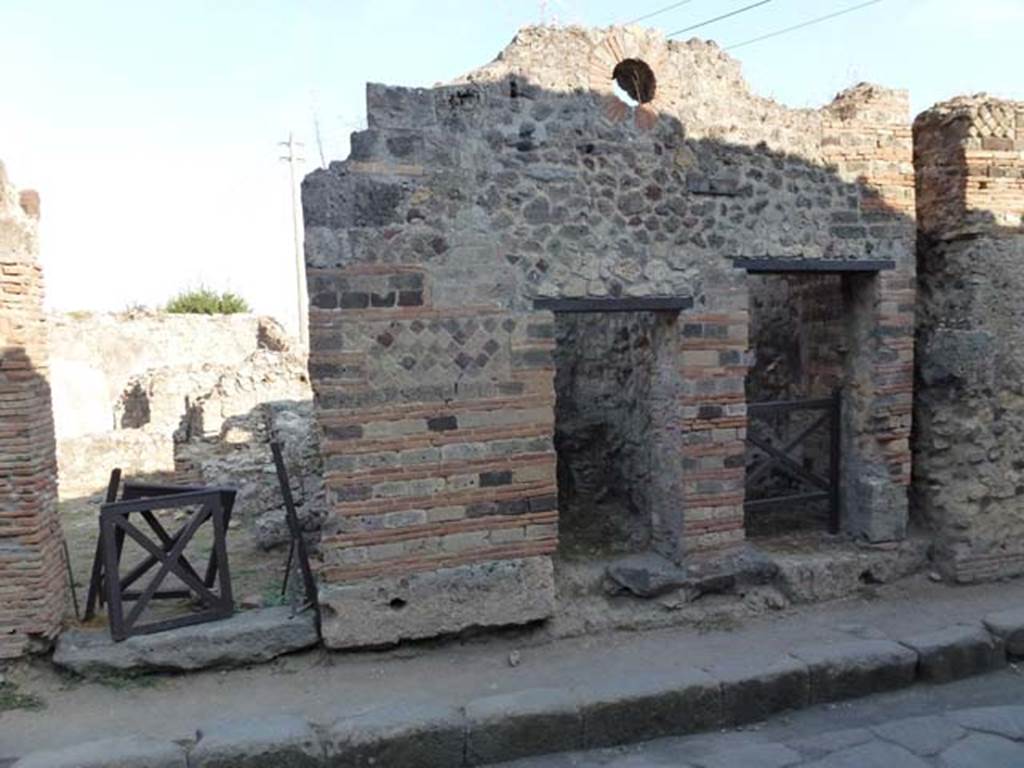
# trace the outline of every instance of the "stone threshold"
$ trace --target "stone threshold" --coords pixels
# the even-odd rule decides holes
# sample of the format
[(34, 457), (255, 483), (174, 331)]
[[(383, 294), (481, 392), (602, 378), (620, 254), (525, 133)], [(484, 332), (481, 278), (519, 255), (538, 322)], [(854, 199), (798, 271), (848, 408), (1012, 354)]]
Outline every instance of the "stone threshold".
[(182, 627), (158, 633), (132, 636), (120, 642), (113, 641), (108, 630), (70, 630), (60, 634), (52, 660), (58, 666), (86, 677), (114, 674), (138, 674), (154, 672), (190, 672), (212, 668), (237, 667), (266, 662), (285, 654), (316, 646), (320, 641), (313, 610), (294, 612), (288, 605), (240, 612), (227, 619)]
[(941, 683), (1001, 669), (1010, 659), (1024, 657), (1024, 607), (989, 614), (976, 623), (963, 623), (895, 640), (869, 639), (796, 646), (775, 660), (753, 658), (703, 667), (661, 666), (644, 675), (596, 675), (571, 687), (534, 688), (476, 698), (451, 706), (434, 701), (394, 703), (318, 725), (298, 716), (276, 714), (256, 719), (227, 720), (199, 727), (193, 740), (178, 743), (138, 736), (89, 742), (56, 751), (27, 754), (13, 768), (96, 768), (113, 765), (123, 768), (192, 768), (225, 765), (247, 768), (274, 765), (317, 768), (378, 765), (393, 768), (450, 768), (486, 765), (546, 753), (615, 746), (756, 722), (779, 712), (894, 690), (918, 683)]

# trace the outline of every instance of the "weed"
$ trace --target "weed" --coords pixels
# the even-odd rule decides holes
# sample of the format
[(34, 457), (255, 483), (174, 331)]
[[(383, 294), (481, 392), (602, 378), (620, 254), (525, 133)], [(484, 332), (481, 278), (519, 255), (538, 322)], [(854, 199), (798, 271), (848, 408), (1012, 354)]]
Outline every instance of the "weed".
[(36, 711), (45, 709), (46, 705), (45, 701), (36, 695), (19, 692), (18, 688), (15, 684), (5, 681), (0, 684), (0, 712), (15, 710), (21, 710)]
[(234, 293), (227, 291), (221, 293), (205, 287), (200, 287), (183, 291), (169, 301), (165, 308), (167, 313), (188, 314), (205, 314), (209, 315), (245, 313), (250, 311), (250, 307), (245, 299)]

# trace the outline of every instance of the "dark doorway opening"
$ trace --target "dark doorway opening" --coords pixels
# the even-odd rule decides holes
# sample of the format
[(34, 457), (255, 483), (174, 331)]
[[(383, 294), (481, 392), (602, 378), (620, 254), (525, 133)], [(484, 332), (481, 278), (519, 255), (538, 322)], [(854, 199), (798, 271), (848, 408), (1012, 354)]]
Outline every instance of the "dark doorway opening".
[(568, 557), (597, 557), (653, 550), (671, 557), (676, 550), (681, 532), (682, 446), (677, 311), (556, 311), (555, 446), (557, 452), (560, 524), (560, 552)]

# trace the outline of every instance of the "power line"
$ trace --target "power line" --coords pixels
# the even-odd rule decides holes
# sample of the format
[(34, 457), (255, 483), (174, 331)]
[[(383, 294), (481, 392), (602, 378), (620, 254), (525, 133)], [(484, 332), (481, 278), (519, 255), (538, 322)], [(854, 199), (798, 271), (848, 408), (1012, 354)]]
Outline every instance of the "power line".
[(725, 50), (731, 50), (778, 36), (829, 20), (867, 7), (882, 2), (882, 0), (869, 0), (869, 1), (843, 10), (809, 20), (805, 22), (750, 39), (730, 46), (726, 46)]
[(692, 2), (692, 0), (683, 0), (677, 2), (626, 22), (624, 22), (624, 25), (632, 25), (682, 6)]
[(760, 1), (728, 13), (709, 19), (670, 33), (665, 37), (672, 37), (695, 29), (709, 25), (722, 20), (728, 18), (744, 13), (771, 2), (773, 0), (760, 0)]

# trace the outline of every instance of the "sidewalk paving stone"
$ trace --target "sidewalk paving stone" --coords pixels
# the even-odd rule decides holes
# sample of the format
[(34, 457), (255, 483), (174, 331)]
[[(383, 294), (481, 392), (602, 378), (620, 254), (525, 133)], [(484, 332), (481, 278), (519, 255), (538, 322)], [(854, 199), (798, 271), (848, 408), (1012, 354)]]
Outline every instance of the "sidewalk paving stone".
[(937, 754), (965, 735), (966, 731), (948, 718), (934, 715), (930, 715), (901, 720), (872, 727), (872, 731), (881, 738), (899, 745), (921, 756), (929, 756)]
[(797, 750), (807, 758), (817, 758), (822, 757), (830, 753), (869, 742), (874, 738), (870, 730), (863, 728), (849, 728), (822, 733), (818, 735), (788, 742), (788, 746)]
[(480, 698), (466, 705), (467, 735), (466, 756), (467, 764), (473, 766), (531, 755), (579, 749), (583, 748), (583, 721), (575, 696), (565, 689), (530, 689), (522, 691)]
[(954, 713), (950, 716), (962, 727), (973, 730), (997, 735), (1016, 740), (1024, 739), (1024, 706), (1000, 706), (966, 709)]
[(137, 736), (97, 740), (58, 750), (34, 753), (16, 762), (13, 768), (143, 768), (187, 768), (185, 749), (174, 743)]
[(403, 766), (407, 768), (435, 768), (439, 766), (462, 766), (465, 747), (466, 723), (461, 709), (428, 702), (414, 702), (377, 708), (356, 716), (343, 717), (328, 727), (325, 734), (327, 765), (332, 768), (362, 768), (390, 766)]
[(256, 719), (239, 719), (219, 721), (204, 728), (197, 734), (198, 742), (189, 755), (189, 768), (323, 768), (324, 751), (316, 734), (308, 722), (299, 717), (286, 715), (273, 715)]
[(1004, 641), (1007, 653), (1013, 657), (1024, 657), (1024, 608), (1018, 608), (990, 613), (984, 617), (983, 622), (992, 633)]
[(912, 649), (918, 654), (917, 675), (924, 681), (938, 683), (950, 681), (1000, 668), (1006, 665), (1006, 655), (1003, 641), (991, 634), (981, 625), (956, 625), (914, 636), (901, 640), (903, 644)]
[(884, 741), (873, 741), (832, 753), (821, 759), (811, 763), (806, 763), (802, 768), (931, 768), (928, 763), (901, 747)]
[(905, 687), (913, 682), (916, 674), (917, 654), (908, 648), (892, 641), (877, 640), (854, 641), (804, 646), (793, 651), (791, 655), (807, 664), (810, 674), (810, 703), (825, 703)]
[(744, 768), (785, 768), (800, 763), (803, 759), (800, 753), (782, 744), (760, 744), (739, 748), (720, 751), (701, 758), (692, 758), (688, 761), (696, 768), (736, 768), (740, 765)]
[(799, 709), (808, 706), (810, 699), (810, 679), (807, 664), (795, 658), (787, 656), (767, 666), (755, 659), (723, 663), (707, 667), (706, 671), (721, 683), (723, 715), (727, 724), (734, 725), (755, 722), (787, 709)]
[(1024, 764), (1024, 745), (1015, 742), (1002, 737), (984, 733), (969, 735), (946, 750), (939, 756), (939, 765), (945, 768), (1021, 768)]
[(677, 668), (669, 671), (657, 670), (625, 677), (609, 676), (582, 686), (580, 693), (580, 703), (584, 724), (584, 745), (588, 748), (612, 746), (719, 727), (722, 722), (721, 683), (697, 668)]

